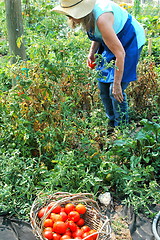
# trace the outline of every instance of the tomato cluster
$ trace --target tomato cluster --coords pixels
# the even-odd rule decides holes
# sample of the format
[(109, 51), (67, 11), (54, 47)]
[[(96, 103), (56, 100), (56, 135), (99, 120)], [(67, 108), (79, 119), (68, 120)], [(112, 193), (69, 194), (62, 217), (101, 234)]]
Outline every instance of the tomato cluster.
[[(91, 229), (89, 226), (85, 225), (85, 221), (83, 217), (83, 214), (85, 214), (87, 210), (86, 206), (84, 204), (80, 203), (76, 204), (76, 205), (72, 203), (67, 203), (66, 205), (62, 206), (58, 205), (58, 206), (52, 209), (52, 210), (47, 217), (43, 222), (43, 237), (46, 239), (51, 240), (55, 240), (76, 239), (83, 239), (87, 236), (86, 240), (96, 240), (98, 235), (96, 230), (95, 229)], [(41, 219), (47, 211), (48, 211), (52, 208), (53, 204), (51, 203), (46, 207), (44, 207), (40, 209), (38, 213), (38, 217)]]

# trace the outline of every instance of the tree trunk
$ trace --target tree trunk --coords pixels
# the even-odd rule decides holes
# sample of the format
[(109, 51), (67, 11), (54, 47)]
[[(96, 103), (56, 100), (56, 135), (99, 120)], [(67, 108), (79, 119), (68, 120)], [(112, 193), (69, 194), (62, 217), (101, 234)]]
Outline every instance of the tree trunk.
[(26, 58), (26, 54), (24, 45), (23, 40), (23, 22), (22, 15), (21, 0), (5, 0), (6, 16), (7, 26), (8, 32), (9, 48), (11, 56), (13, 56), (11, 59), (11, 63), (15, 63), (17, 60), (19, 58), (23, 60), (27, 59)]

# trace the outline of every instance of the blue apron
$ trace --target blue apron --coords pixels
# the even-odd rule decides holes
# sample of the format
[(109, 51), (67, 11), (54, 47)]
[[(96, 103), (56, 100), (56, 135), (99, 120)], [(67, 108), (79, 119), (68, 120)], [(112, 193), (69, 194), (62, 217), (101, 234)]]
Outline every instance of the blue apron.
[[(138, 49), (137, 40), (135, 30), (132, 24), (131, 25), (132, 18), (133, 17), (129, 14), (126, 22), (123, 28), (117, 35), (117, 36), (120, 41), (121, 42), (126, 54), (125, 58), (124, 67), (124, 71), (123, 75), (122, 82), (130, 82), (136, 80), (137, 78), (136, 70), (138, 61), (139, 59), (139, 55), (140, 51)], [(103, 40), (101, 38), (97, 38), (90, 30), (89, 32), (87, 32), (89, 39), (93, 41), (99, 42), (101, 43), (99, 48), (97, 52), (98, 54), (102, 54), (103, 60), (98, 65), (96, 69), (99, 73), (98, 76), (99, 74), (98, 80), (101, 82), (109, 83), (114, 81), (114, 71), (115, 69), (111, 67), (107, 68), (104, 65), (106, 60), (109, 64), (109, 62), (116, 59), (114, 55), (105, 44)]]

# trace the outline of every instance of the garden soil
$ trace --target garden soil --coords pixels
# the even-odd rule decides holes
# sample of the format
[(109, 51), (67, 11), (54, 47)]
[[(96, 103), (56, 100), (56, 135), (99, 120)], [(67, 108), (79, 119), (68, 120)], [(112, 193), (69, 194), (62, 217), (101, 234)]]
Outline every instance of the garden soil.
[[(125, 206), (120, 205), (115, 208), (115, 210), (107, 214), (110, 218), (113, 231), (113, 233), (112, 240), (147, 240), (155, 240), (154, 236), (152, 232), (152, 220), (146, 218), (145, 216), (141, 215), (138, 216), (133, 212), (132, 208), (129, 208)], [(30, 224), (27, 222), (11, 218), (6, 215), (1, 215), (0, 218), (0, 240), (36, 240), (36, 238), (33, 233)], [(156, 206), (155, 208), (154, 206), (153, 212), (157, 212), (160, 210), (160, 206)], [(160, 228), (158, 231), (159, 231), (160, 234)]]

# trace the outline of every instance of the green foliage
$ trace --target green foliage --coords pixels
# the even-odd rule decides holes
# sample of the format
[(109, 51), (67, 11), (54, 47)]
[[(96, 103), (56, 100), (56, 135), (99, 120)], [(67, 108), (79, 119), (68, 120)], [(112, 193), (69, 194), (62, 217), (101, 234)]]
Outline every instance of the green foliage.
[(159, 161), (160, 139), (160, 123), (149, 121), (145, 119), (140, 122), (144, 125), (137, 133), (131, 136), (131, 138), (125, 135), (108, 145), (108, 150), (100, 166), (100, 176), (108, 176), (110, 173), (109, 185), (116, 190), (114, 194), (115, 198), (119, 198), (120, 195), (124, 199), (124, 203), (128, 203), (132, 205), (137, 212), (142, 211), (146, 213), (150, 213), (149, 208), (152, 204), (156, 204), (160, 196), (159, 189), (159, 177), (160, 165)]
[[(34, 199), (39, 192), (67, 191), (72, 192), (92, 192), (96, 196), (101, 192), (110, 191), (115, 198), (133, 205), (136, 211), (143, 209), (147, 212), (151, 203), (157, 204), (159, 200), (158, 186), (159, 182), (159, 168), (158, 153), (160, 149), (159, 142), (159, 114), (158, 106), (159, 102), (158, 93), (159, 89), (157, 51), (159, 47), (157, 43), (157, 29), (152, 29), (150, 23), (152, 19), (148, 17), (147, 27), (149, 36), (155, 37), (153, 51), (153, 59), (149, 59), (147, 49), (145, 49), (139, 68), (139, 81), (132, 85), (128, 93), (131, 107), (135, 111), (133, 119), (137, 121), (135, 114), (139, 119), (148, 118), (139, 124), (143, 126), (139, 131), (133, 123), (127, 128), (117, 129), (114, 137), (109, 138), (106, 134), (107, 126), (105, 114), (99, 96), (96, 80), (96, 71), (88, 69), (86, 65), (86, 56), (90, 43), (85, 34), (77, 28), (74, 33), (68, 28), (65, 17), (54, 13), (49, 12), (53, 5), (51, 1), (28, 1), (23, 0), (23, 15), (25, 30), (25, 42), (28, 59), (24, 62), (19, 61), (13, 65), (8, 64), (9, 59), (7, 42), (3, 40), (1, 52), (0, 86), (0, 192), (1, 211), (5, 211), (12, 215), (28, 220), (30, 208)], [(6, 39), (6, 31), (4, 25), (1, 25), (0, 32), (2, 37)], [(17, 82), (16, 86), (12, 88), (12, 81)], [(4, 23), (4, 13), (0, 17)]]

